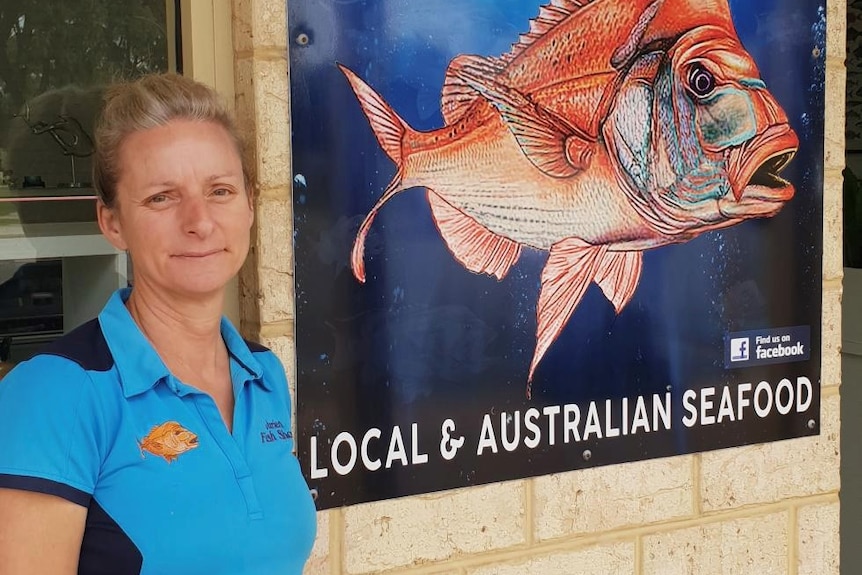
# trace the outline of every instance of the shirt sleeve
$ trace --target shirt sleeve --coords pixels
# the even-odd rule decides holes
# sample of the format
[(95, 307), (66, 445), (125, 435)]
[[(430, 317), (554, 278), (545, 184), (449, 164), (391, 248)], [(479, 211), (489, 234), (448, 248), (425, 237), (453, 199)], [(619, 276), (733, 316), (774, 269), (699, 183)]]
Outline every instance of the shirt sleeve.
[(58, 496), (83, 506), (88, 506), (98, 478), (104, 434), (98, 401), (92, 381), (85, 370), (70, 360), (53, 355), (39, 355), (17, 366), (0, 381), (0, 487), (45, 493)]

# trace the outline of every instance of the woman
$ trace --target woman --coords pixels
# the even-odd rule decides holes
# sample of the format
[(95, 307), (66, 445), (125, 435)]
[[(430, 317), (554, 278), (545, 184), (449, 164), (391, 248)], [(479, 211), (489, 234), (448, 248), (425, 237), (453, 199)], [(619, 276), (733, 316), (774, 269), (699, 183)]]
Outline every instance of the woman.
[(315, 536), (315, 510), (292, 449), (290, 402), (283, 367), (269, 350), (244, 341), (221, 313), (226, 285), (238, 272), (247, 254), (253, 217), (250, 176), (233, 123), (211, 89), (178, 75), (155, 75), (109, 89), (95, 137), (94, 180), (100, 199), (97, 206), (100, 230), (115, 247), (129, 252), (134, 268), (134, 289), (117, 291), (97, 318), (68, 334), (8, 374), (0, 384), (0, 575), (25, 574), (300, 574)]

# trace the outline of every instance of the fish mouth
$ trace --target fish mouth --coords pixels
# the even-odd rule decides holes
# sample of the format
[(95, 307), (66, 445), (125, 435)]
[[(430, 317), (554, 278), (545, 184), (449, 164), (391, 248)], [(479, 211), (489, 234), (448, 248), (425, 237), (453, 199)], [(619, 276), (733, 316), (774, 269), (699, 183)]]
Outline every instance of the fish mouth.
[(751, 206), (755, 203), (783, 204), (794, 196), (794, 190), (792, 184), (780, 176), (781, 171), (792, 161), (798, 149), (798, 139), (794, 131), (786, 124), (772, 126), (743, 146), (732, 150), (729, 155), (729, 172), (733, 180), (733, 195), (737, 203)]
[(790, 185), (788, 181), (783, 179), (779, 175), (782, 170), (795, 156), (796, 150), (787, 150), (769, 158), (759, 166), (749, 181), (747, 186), (763, 186), (773, 189), (779, 189)]

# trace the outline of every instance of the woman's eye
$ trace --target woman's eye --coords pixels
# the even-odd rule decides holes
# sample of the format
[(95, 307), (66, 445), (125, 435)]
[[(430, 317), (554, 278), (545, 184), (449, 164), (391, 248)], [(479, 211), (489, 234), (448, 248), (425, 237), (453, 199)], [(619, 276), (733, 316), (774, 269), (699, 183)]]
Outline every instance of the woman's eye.
[(715, 76), (703, 66), (699, 64), (695, 64), (691, 68), (688, 75), (688, 81), (689, 87), (694, 94), (700, 97), (708, 96), (715, 89)]

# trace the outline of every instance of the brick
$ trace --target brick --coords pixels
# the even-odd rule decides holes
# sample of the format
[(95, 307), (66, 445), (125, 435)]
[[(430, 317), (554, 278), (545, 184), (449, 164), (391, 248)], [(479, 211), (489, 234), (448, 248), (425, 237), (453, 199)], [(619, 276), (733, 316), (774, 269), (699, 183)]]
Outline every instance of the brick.
[(237, 125), (242, 136), (252, 150), (253, 169), (256, 176), (259, 190), (274, 188), (285, 188), (291, 186), (292, 178), (291, 172), (289, 83), (286, 59), (264, 59), (242, 58), (235, 63), (235, 100)]
[(824, 182), (823, 209), (823, 261), (822, 266), (823, 278), (827, 280), (840, 279), (843, 274), (843, 214), (842, 210), (843, 192), (843, 179), (842, 172), (838, 169), (826, 171)]
[(251, 50), (256, 47), (284, 47), (286, 43), (287, 26), (286, 3), (282, 0), (234, 0), (233, 8), (234, 48), (237, 53)]
[(290, 148), (291, 142), (289, 91), (289, 83), (286, 59), (279, 60), (255, 60), (254, 65), (254, 87), (255, 99), (257, 158), (257, 178), (260, 189), (290, 186), (292, 181)]
[(522, 575), (526, 574), (547, 575), (609, 575), (623, 575), (635, 573), (635, 542), (621, 542), (615, 544), (592, 547), (576, 551), (559, 552), (533, 558), (516, 560), (501, 564), (495, 564), (467, 570), (467, 575)]
[(840, 540), (839, 531), (839, 502), (829, 504), (810, 506), (799, 509), (797, 522), (799, 531), (798, 540), (798, 575), (839, 575)]
[(250, 153), (252, 171), (256, 176), (257, 170), (255, 130), (256, 129), (255, 120), (256, 109), (255, 96), (254, 60), (246, 58), (237, 60), (234, 66), (235, 89), (234, 100), (234, 114), (237, 127)]
[(832, 0), (826, 3), (827, 16), (826, 14), (827, 34), (827, 53), (829, 57), (843, 62), (846, 50), (847, 12), (847, 0)]
[(292, 202), (288, 200), (279, 200), (263, 197), (257, 203), (255, 216), (258, 226), (258, 234), (257, 259), (259, 266), (270, 268), (276, 271), (288, 273), (293, 273), (293, 260), (292, 219), (293, 215)]
[(449, 559), (460, 555), (483, 552), (524, 544), (525, 504), (523, 482), (514, 481), (455, 491), (349, 507), (344, 510), (344, 541), (348, 543), (345, 550), (345, 574), (374, 573), (384, 569)]
[(263, 267), (259, 267), (258, 271), (259, 275), (259, 289), (258, 296), (261, 324), (271, 323), (294, 319), (294, 291), (293, 274)]
[(662, 520), (682, 518), (693, 514), (692, 456), (686, 456), (589, 469), (538, 478), (534, 480), (536, 539), (543, 540), (589, 532), (600, 532), (622, 527), (646, 524)]
[(787, 527), (789, 518), (785, 512), (765, 516), (720, 522), (651, 535), (643, 537), (643, 575), (786, 575), (788, 571)]
[(703, 512), (734, 508), (754, 504), (780, 501), (789, 498), (837, 491), (839, 484), (839, 395), (822, 398), (821, 409), (821, 434), (816, 436), (704, 453), (701, 466), (702, 487), (701, 491)]
[(330, 559), (329, 555), (330, 539), (330, 514), (339, 512), (337, 511), (317, 512), (317, 537), (310, 557), (303, 572), (303, 575), (330, 575)]
[(842, 343), (842, 295), (840, 287), (831, 288), (825, 287), (823, 292), (822, 315), (821, 380), (824, 387), (835, 386), (841, 384), (842, 360), (840, 351)]
[[(844, 151), (845, 135), (844, 131), (845, 121), (845, 109), (843, 105), (838, 106), (826, 105), (824, 113), (824, 167), (827, 172), (834, 170), (840, 171), (844, 166), (846, 162)], [(830, 58), (827, 62), (826, 77), (826, 102), (839, 101), (843, 104), (844, 100), (846, 77), (846, 69), (842, 61)]]

